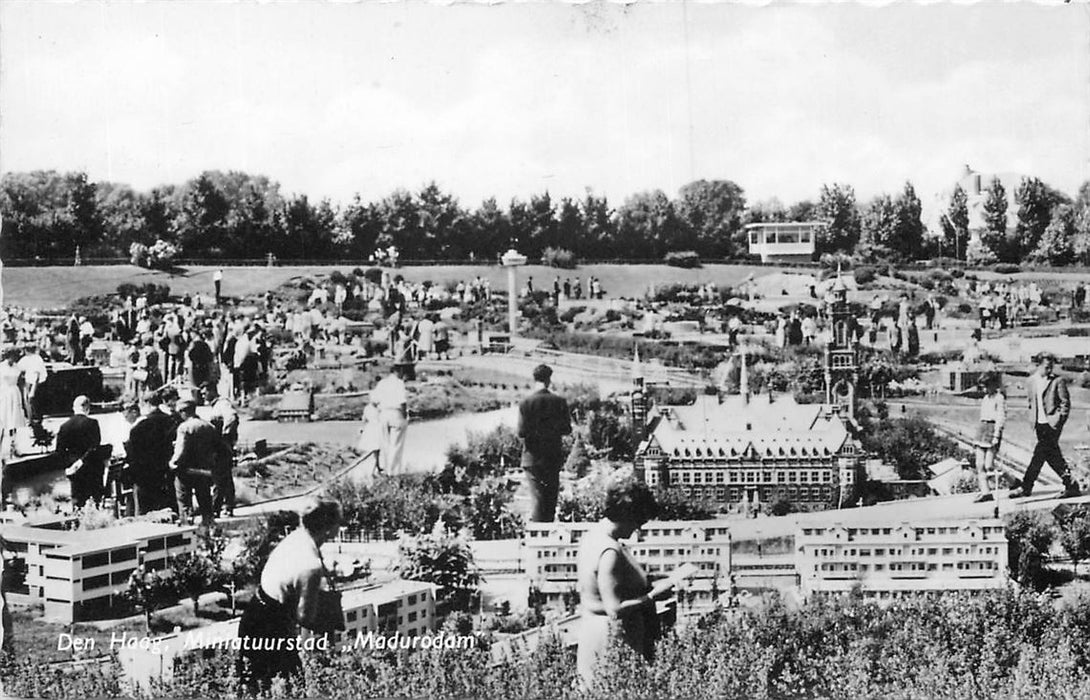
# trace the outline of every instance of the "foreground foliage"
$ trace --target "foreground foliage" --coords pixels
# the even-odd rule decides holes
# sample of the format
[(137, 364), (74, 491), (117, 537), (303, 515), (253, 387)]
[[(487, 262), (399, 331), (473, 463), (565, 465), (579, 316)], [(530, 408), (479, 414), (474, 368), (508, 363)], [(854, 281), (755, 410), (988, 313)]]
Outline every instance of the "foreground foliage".
[[(618, 655), (594, 696), (577, 693), (572, 652), (548, 641), (528, 658), (495, 665), (481, 643), (478, 649), (371, 654), (357, 650), (309, 659), (306, 685), (291, 692), (293, 697), (570, 698), (578, 697), (677, 698), (949, 698), (953, 699), (1090, 697), (1090, 601), (1059, 607), (1030, 593), (1001, 591), (973, 597), (952, 594), (908, 599), (884, 608), (857, 600), (814, 601), (793, 612), (775, 599), (762, 609), (725, 613), (701, 625), (669, 636), (660, 645), (655, 664), (647, 668)], [(126, 690), (112, 674), (86, 668), (64, 673), (25, 661), (7, 678), (6, 691), (22, 697), (117, 696)], [(158, 697), (234, 697), (231, 653), (218, 652), (202, 657), (197, 653), (185, 658), (171, 684), (154, 690)]]

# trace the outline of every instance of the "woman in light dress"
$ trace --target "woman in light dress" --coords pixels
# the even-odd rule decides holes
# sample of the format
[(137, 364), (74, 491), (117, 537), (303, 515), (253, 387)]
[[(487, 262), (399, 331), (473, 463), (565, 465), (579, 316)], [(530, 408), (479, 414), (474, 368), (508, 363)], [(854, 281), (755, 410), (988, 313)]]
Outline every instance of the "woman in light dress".
[(630, 476), (612, 483), (606, 491), (604, 517), (587, 534), (581, 543), (578, 559), (578, 575), (582, 616), (578, 640), (577, 667), (584, 689), (594, 689), (599, 664), (606, 657), (611, 646), (618, 641), (647, 661), (651, 661), (659, 630), (655, 601), (669, 596), (672, 589), (668, 586), (651, 586), (646, 574), (621, 541), (628, 538), (658, 513), (657, 503), (649, 488)]
[(17, 361), (20, 354), (17, 349), (10, 347), (3, 352), (0, 362), (0, 427), (5, 438), (10, 438), (18, 428), (25, 426), (27, 422), (23, 404), (23, 397), (21, 385), (22, 371), (17, 365)]

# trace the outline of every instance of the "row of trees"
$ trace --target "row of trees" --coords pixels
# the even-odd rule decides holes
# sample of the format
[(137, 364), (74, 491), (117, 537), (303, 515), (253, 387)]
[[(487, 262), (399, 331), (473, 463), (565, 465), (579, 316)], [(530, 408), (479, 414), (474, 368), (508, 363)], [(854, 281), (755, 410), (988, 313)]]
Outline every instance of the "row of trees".
[(0, 206), (5, 222), (3, 255), (18, 258), (70, 259), (78, 246), (85, 257), (127, 256), (133, 243), (151, 247), (159, 240), (176, 245), (185, 257), (253, 258), (270, 252), (282, 258), (365, 258), (377, 249), (396, 245), (403, 259), (494, 259), (513, 244), (535, 259), (548, 248), (567, 250), (582, 258), (661, 258), (667, 251), (689, 249), (710, 257), (729, 258), (746, 254), (741, 235), (746, 201), (741, 187), (729, 181), (697, 181), (684, 186), (673, 201), (660, 190), (635, 194), (615, 209), (606, 198), (588, 191), (584, 197), (555, 199), (547, 192), (503, 206), (491, 197), (471, 211), (432, 182), (416, 192), (398, 190), (378, 201), (368, 203), (358, 196), (341, 206), (326, 199), (316, 202), (303, 195), (282, 196), (279, 184), (266, 177), (239, 172), (208, 171), (179, 186), (167, 185), (141, 193), (124, 184), (90, 181), (85, 173), (35, 172), (6, 174), (0, 182)]
[(1050, 265), (1090, 264), (1090, 182), (1084, 183), (1074, 200), (1037, 178), (1023, 178), (1013, 194), (1013, 201), (1017, 208), (1014, 222), (1009, 220), (1010, 196), (1000, 179), (992, 179), (982, 206), (983, 227), (971, 232), (968, 194), (959, 186), (955, 188), (948, 207), (941, 218), (942, 231), (941, 242), (948, 255), (976, 264), (1029, 262)]
[(909, 260), (942, 255), (987, 261), (1014, 262), (1028, 258), (1054, 264), (1085, 261), (1090, 254), (1090, 182), (1084, 185), (1075, 201), (1036, 178), (1027, 178), (1013, 195), (1018, 205), (1017, 221), (1007, 222), (1007, 194), (997, 180), (990, 188), (981, 245), (969, 249), (970, 223), (966, 193), (958, 188), (942, 220), (942, 235), (929, 236), (921, 217), (921, 201), (910, 182), (895, 196), (883, 194), (864, 204), (857, 202), (854, 188), (845, 184), (824, 185), (817, 200), (785, 205), (776, 200), (748, 204), (742, 187), (729, 180), (700, 180), (684, 185), (673, 199), (660, 190), (636, 193), (617, 206), (589, 190), (580, 198), (554, 198), (547, 192), (502, 204), (492, 197), (469, 209), (433, 182), (414, 192), (400, 189), (377, 201), (366, 202), (358, 195), (346, 204), (281, 193), (279, 184), (267, 177), (235, 171), (207, 171), (180, 185), (165, 185), (142, 193), (125, 184), (92, 181), (82, 172), (37, 171), (5, 174), (0, 181), (0, 211), (5, 219), (1, 253), (5, 258), (71, 259), (78, 246), (84, 257), (127, 257), (134, 243), (149, 249), (162, 241), (189, 258), (255, 258), (268, 253), (291, 259), (366, 258), (377, 249), (396, 245), (403, 259), (492, 260), (512, 245), (536, 259), (548, 249), (569, 251), (580, 259), (660, 259), (670, 251), (694, 251), (704, 258), (741, 259), (746, 257), (745, 223), (823, 219), (829, 225), (818, 241), (818, 252), (850, 252), (865, 260)]

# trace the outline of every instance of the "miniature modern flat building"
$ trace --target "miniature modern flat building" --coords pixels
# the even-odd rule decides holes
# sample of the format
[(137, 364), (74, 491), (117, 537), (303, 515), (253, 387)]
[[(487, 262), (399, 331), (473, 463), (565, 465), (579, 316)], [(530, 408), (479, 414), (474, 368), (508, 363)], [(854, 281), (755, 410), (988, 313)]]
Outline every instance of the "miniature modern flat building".
[(110, 608), (114, 596), (127, 589), (129, 577), (142, 559), (148, 570), (165, 569), (170, 557), (195, 550), (195, 527), (141, 522), (87, 531), (72, 531), (22, 526), (4, 528), (2, 534), (9, 549), (25, 562), (26, 579), (15, 592), (31, 602), (43, 602), (45, 617), (68, 624), (81, 619), (91, 612)]
[(345, 631), (336, 635), (335, 642), (340, 642), (343, 637), (353, 638), (358, 634), (365, 635), (369, 632), (385, 635), (417, 636), (434, 631), (436, 625), (435, 596), (436, 585), (422, 582), (397, 579), (392, 581), (344, 591), (342, 595), (342, 607), (345, 619)]
[[(705, 610), (711, 606), (719, 593), (727, 591), (731, 569), (731, 535), (728, 527), (722, 521), (650, 521), (626, 542), (629, 550), (650, 576), (665, 576), (683, 564), (692, 563), (700, 570), (679, 588), (692, 600), (694, 611)], [(578, 584), (577, 558), (581, 540), (595, 523), (589, 522), (554, 522), (550, 523), (528, 523), (523, 548), (523, 568), (532, 585), (544, 596), (546, 605), (556, 610), (574, 605)]]
[(797, 562), (801, 592), (805, 597), (818, 593), (843, 593), (858, 587), (865, 597), (887, 599), (909, 593), (933, 591), (979, 591), (1007, 586), (1008, 545), (1003, 520), (989, 518), (977, 520), (952, 520), (897, 524), (888, 522), (837, 524), (829, 526), (805, 526), (796, 534)]
[(807, 222), (779, 222), (750, 224), (745, 227), (751, 255), (759, 255), (762, 262), (812, 262), (816, 247), (816, 238), (820, 230), (826, 227), (825, 222), (815, 221)]

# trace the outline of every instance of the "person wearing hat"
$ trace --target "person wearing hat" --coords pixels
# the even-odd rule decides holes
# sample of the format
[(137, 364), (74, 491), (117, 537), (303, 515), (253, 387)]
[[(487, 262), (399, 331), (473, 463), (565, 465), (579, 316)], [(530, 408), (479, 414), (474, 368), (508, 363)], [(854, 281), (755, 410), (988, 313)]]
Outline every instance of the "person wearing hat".
[(379, 430), (379, 469), (388, 476), (403, 473), (403, 456), (408, 418), (407, 405), (407, 388), (404, 380), (411, 366), (403, 363), (395, 363), (386, 377), (379, 381), (371, 391), (370, 401), (377, 411)]
[(1041, 468), (1046, 461), (1061, 479), (1064, 486), (1062, 497), (1078, 496), (1081, 492), (1077, 483), (1071, 476), (1069, 467), (1062, 454), (1059, 443), (1061, 432), (1070, 414), (1071, 402), (1066, 380), (1054, 374), (1055, 356), (1048, 351), (1037, 355), (1037, 370), (1028, 381), (1029, 409), (1037, 439), (1036, 445), (1021, 485), (1011, 491), (1010, 497), (1020, 497), (1030, 495)]
[(176, 410), (182, 420), (176, 431), (173, 455), (169, 462), (169, 470), (173, 477), (179, 520), (180, 524), (189, 524), (192, 517), (192, 501), (195, 496), (203, 525), (210, 525), (213, 521), (213, 515), (211, 487), (213, 466), (219, 454), (220, 435), (213, 426), (196, 415), (196, 402), (188, 396), (177, 400)]
[(550, 522), (554, 520), (559, 488), (559, 476), (564, 460), (562, 437), (571, 433), (570, 413), (566, 400), (550, 391), (552, 371), (549, 366), (542, 364), (533, 369), (534, 392), (519, 404), (518, 435), (524, 440), (521, 462), (531, 502), (529, 522)]
[(980, 492), (975, 502), (991, 501), (994, 497), (988, 484), (987, 475), (993, 471), (995, 457), (1000, 445), (1006, 417), (1006, 399), (1001, 387), (1002, 379), (998, 372), (992, 371), (984, 374), (981, 378), (981, 384), (986, 392), (981, 402), (979, 427), (975, 441), (976, 467)]

